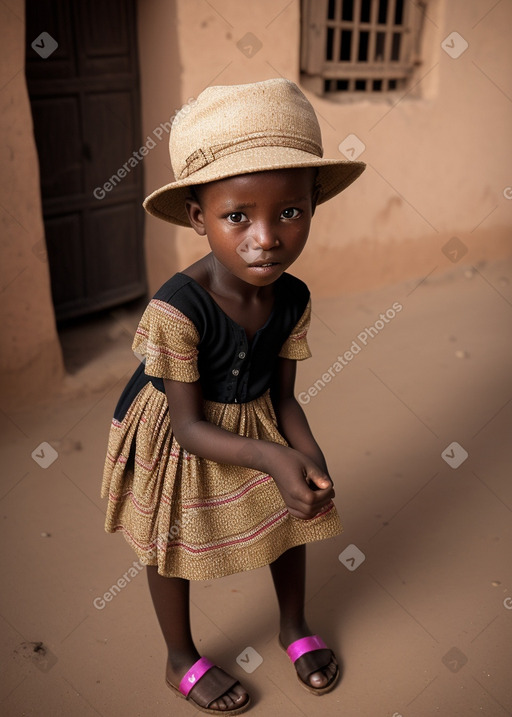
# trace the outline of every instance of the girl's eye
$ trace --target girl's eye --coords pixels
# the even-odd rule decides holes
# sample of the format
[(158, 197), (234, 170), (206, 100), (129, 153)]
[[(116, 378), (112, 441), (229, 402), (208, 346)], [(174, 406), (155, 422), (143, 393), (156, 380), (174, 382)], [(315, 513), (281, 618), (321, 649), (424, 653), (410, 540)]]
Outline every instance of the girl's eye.
[(242, 222), (244, 218), (247, 219), (247, 218), (244, 213), (240, 212), (235, 212), (230, 214), (229, 214), (227, 218), (230, 223), (238, 223)]
[(301, 215), (301, 211), (299, 209), (295, 208), (288, 208), (284, 210), (283, 209), (282, 216), (286, 219), (293, 219), (298, 217)]

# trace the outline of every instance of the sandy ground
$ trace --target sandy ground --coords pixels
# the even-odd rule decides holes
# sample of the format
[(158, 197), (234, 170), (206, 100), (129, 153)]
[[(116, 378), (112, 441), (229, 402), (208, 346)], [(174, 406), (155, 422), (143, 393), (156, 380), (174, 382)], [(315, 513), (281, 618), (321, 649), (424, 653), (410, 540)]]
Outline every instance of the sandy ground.
[[(309, 547), (308, 616), (312, 627), (335, 649), (344, 663), (344, 679), (334, 692), (321, 698), (308, 695), (297, 683), (293, 668), (277, 645), (277, 608), (267, 568), (192, 586), (193, 626), (199, 649), (239, 677), (254, 696), (251, 714), (265, 716), (423, 717), (428, 715), (505, 717), (512, 714), (512, 492), (511, 469), (512, 383), (512, 261), (472, 268), (441, 264), (425, 278), (351, 297), (315, 300), (310, 342), (314, 357), (299, 366), (298, 390), (311, 398), (305, 409), (337, 485), (337, 504), (346, 527), (343, 536)], [(135, 569), (123, 588), (111, 590), (136, 559), (122, 537), (103, 532), (104, 508), (99, 493), (109, 422), (119, 394), (137, 362), (130, 352), (131, 338), (142, 309), (139, 303), (61, 332), (70, 374), (64, 386), (43, 405), (2, 412), (2, 591), (0, 599), (2, 672), (0, 711), (7, 717), (23, 715), (87, 717), (195, 715), (196, 709), (171, 693), (163, 682), (165, 651), (143, 573)], [(313, 398), (306, 391), (327, 372), (329, 379)], [(328, 369), (347, 351), (341, 371)]]

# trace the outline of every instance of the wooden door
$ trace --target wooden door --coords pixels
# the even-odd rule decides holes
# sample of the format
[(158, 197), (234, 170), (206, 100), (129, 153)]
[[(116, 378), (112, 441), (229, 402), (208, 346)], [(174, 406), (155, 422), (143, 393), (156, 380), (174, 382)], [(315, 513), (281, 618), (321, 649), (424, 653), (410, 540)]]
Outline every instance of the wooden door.
[[(53, 299), (57, 319), (66, 319), (115, 305), (143, 295), (146, 290), (143, 244), (143, 162), (133, 160), (141, 145), (139, 80), (136, 38), (136, 0), (81, 0), (77, 3), (66, 0), (26, 0), (26, 73), (39, 159), (44, 220)], [(57, 48), (45, 56), (57, 43)]]

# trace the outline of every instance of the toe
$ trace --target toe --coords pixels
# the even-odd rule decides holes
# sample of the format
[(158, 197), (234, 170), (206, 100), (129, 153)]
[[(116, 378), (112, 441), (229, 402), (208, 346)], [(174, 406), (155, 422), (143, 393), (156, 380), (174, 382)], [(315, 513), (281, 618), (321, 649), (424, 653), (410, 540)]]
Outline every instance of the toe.
[(240, 685), (236, 685), (233, 689), (228, 692), (221, 697), (210, 704), (208, 708), (224, 712), (228, 712), (233, 709), (241, 707), (248, 700), (248, 695)]
[(231, 697), (238, 707), (245, 703), (248, 699), (248, 694), (242, 686), (238, 683), (230, 692)]
[(220, 712), (228, 711), (229, 707), (229, 706), (226, 702), (224, 696), (211, 703), (208, 707), (208, 709), (211, 709), (216, 710)]
[(332, 659), (329, 665), (328, 665), (320, 671), (316, 671), (309, 676), (309, 681), (311, 686), (317, 689), (320, 689), (327, 686), (333, 679), (335, 675), (338, 668), (336, 660)]
[(328, 682), (328, 677), (322, 672), (314, 672), (309, 677), (309, 681), (312, 687), (316, 688), (316, 689), (325, 687)]
[(336, 661), (332, 661), (328, 668), (327, 672), (328, 672), (329, 679), (332, 679), (336, 673), (337, 669), (338, 671), (338, 666)]

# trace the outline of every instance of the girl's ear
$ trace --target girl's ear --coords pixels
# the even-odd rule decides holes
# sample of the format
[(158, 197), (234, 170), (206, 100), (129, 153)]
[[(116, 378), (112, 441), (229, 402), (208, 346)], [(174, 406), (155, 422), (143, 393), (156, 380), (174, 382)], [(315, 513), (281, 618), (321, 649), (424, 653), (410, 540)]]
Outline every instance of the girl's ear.
[(185, 205), (188, 216), (193, 229), (194, 229), (199, 236), (206, 236), (206, 230), (204, 224), (204, 219), (202, 210), (198, 200), (194, 196), (189, 196), (185, 201)]

